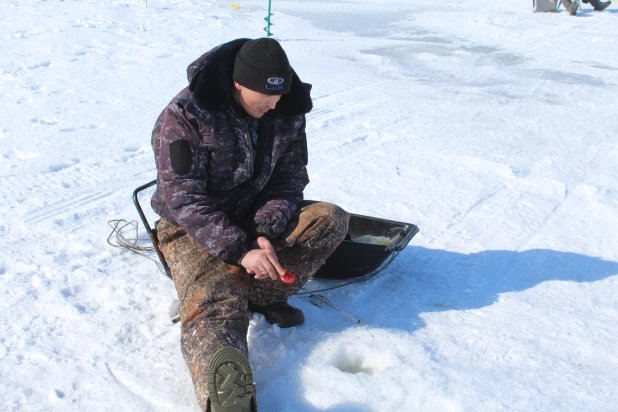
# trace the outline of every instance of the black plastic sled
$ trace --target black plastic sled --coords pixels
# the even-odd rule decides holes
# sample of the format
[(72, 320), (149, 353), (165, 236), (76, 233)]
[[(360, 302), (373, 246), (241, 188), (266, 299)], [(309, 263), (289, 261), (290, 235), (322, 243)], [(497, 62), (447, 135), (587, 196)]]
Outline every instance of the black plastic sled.
[[(400, 251), (404, 249), (419, 230), (417, 226), (413, 224), (354, 214), (350, 214), (349, 230), (345, 239), (325, 262), (325, 264), (315, 273), (314, 278), (330, 279), (349, 279), (374, 274), (384, 269), (397, 255)], [(138, 194), (142, 191), (156, 184), (156, 179), (135, 189), (133, 193), (133, 201), (164, 270), (167, 276), (171, 278), (171, 273), (163, 255), (158, 247), (156, 232), (151, 227), (144, 213), (139, 201)], [(380, 237), (382, 241), (386, 237), (389, 243), (381, 244), (360, 243), (356, 240), (363, 236), (369, 236)], [(312, 204), (318, 201), (305, 200), (302, 205)]]

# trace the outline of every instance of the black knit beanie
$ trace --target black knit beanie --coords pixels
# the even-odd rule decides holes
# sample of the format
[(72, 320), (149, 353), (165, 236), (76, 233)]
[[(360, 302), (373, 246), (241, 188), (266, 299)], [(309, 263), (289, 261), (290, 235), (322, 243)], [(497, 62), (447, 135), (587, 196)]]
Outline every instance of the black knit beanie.
[(290, 90), (292, 78), (292, 70), (284, 50), (276, 40), (268, 38), (259, 38), (261, 39), (248, 40), (237, 53), (234, 66), (233, 76), (233, 80), (245, 87), (254, 91), (269, 95), (280, 95), (288, 93)]

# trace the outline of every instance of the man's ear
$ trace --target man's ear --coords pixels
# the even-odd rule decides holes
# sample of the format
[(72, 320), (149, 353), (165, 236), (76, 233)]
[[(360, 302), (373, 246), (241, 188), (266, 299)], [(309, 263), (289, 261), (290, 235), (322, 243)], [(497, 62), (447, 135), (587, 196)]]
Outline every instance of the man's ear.
[(239, 82), (234, 81), (234, 85), (237, 90), (241, 91), (243, 88), (243, 86), (238, 83)]

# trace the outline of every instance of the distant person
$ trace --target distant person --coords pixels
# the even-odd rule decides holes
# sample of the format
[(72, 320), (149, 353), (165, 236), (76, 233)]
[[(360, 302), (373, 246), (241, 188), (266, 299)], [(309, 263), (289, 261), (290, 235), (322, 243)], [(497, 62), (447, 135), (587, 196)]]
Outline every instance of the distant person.
[[(339, 207), (325, 202), (303, 204), (303, 191), (309, 181), (307, 171), (306, 115), (311, 109), (310, 85), (301, 82), (280, 44), (271, 38), (234, 40), (214, 48), (189, 65), (187, 70), (189, 85), (173, 98), (158, 118), (152, 134), (152, 142), (157, 170), (157, 189), (150, 204), (161, 217), (156, 226), (159, 245), (169, 266), (178, 295), (181, 325), (181, 349), (193, 380), (195, 391), (202, 411), (221, 412), (249, 412), (258, 409), (248, 357), (247, 335), (250, 311), (264, 314), (267, 321), (284, 328), (304, 323), (303, 312), (286, 302), (319, 268), (347, 234), (349, 215)], [(284, 269), (290, 270), (295, 276), (294, 281)], [(255, 338), (255, 345), (260, 346), (260, 338)]]
[[(562, 4), (569, 13), (571, 15), (575, 15), (580, 5), (578, 0), (561, 0)], [(611, 4), (611, 0), (606, 1), (594, 0), (582, 0), (583, 3), (590, 3), (596, 11), (601, 11), (607, 8)]]
[(582, 2), (586, 4), (590, 3), (596, 11), (601, 11), (607, 8), (613, 2), (610, 0), (606, 1), (594, 0), (582, 0)]
[(562, 4), (569, 13), (570, 15), (575, 16), (577, 11), (579, 7), (579, 0), (561, 0)]

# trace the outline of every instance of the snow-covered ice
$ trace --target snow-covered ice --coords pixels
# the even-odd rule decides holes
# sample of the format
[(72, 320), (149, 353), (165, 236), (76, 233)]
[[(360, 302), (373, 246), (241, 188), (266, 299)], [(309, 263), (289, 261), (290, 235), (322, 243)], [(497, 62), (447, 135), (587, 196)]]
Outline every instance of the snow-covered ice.
[[(542, 411), (605, 412), (618, 410), (618, 123), (613, 110), (618, 104), (618, 4), (598, 14), (586, 3), (578, 15), (532, 13), (530, 3), (513, 0), (409, 1), (273, 0), (273, 29), (302, 80), (313, 84), (314, 109), (308, 117), (311, 182), (305, 197), (335, 202), (351, 212), (414, 223), (422, 230), (386, 271), (370, 281), (324, 293), (336, 306), (363, 321), (359, 326), (330, 308), (318, 308), (302, 297), (292, 298), (308, 317), (304, 326), (282, 330), (268, 325), (260, 315), (253, 316), (249, 333), (250, 353), (261, 411)], [(134, 188), (156, 177), (149, 137), (155, 120), (166, 103), (186, 85), (185, 66), (211, 47), (238, 37), (262, 37), (267, 0), (239, 1), (240, 9), (229, 8), (231, 1), (129, 0), (1, 0), (0, 17), (0, 411), (199, 411), (179, 346), (179, 326), (169, 322), (176, 295), (172, 284), (149, 260), (106, 244), (111, 218), (137, 219), (130, 197)], [(313, 281), (311, 290), (332, 284)]]

